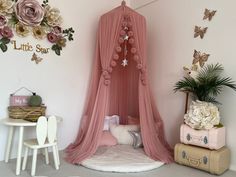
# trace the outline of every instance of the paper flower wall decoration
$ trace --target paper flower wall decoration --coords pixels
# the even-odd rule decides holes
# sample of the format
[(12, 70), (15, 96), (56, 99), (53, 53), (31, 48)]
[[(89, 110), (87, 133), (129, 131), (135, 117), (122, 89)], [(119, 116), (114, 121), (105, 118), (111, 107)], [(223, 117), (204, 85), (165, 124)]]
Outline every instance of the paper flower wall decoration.
[(45, 39), (49, 41), (52, 45), (51, 49), (58, 55), (60, 55), (62, 50), (66, 45), (67, 41), (72, 41), (74, 32), (73, 28), (63, 29), (61, 25), (62, 25), (62, 18), (58, 9), (50, 6), (49, 7), (48, 0), (44, 0), (42, 5), (36, 0), (0, 0), (0, 47), (3, 52), (6, 52), (8, 48), (7, 46), (10, 42), (14, 35), (14, 33), (19, 36), (24, 37), (29, 35), (33, 35), (35, 39)]

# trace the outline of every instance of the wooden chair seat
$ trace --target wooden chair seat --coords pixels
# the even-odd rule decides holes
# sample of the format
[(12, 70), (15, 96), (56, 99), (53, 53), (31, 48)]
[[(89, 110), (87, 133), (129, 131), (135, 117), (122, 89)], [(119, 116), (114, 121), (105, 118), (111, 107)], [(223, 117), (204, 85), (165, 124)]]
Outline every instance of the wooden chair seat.
[(46, 140), (45, 144), (41, 145), (38, 144), (37, 139), (30, 139), (25, 141), (24, 142), (24, 146), (28, 147), (32, 149), (46, 148), (49, 147), (56, 145), (57, 144), (56, 140), (54, 143), (50, 143)]

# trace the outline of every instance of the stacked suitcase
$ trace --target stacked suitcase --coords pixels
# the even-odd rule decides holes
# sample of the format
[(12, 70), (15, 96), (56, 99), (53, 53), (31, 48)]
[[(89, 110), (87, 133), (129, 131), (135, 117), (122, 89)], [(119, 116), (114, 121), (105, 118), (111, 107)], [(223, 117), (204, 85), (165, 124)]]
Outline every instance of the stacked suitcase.
[(175, 161), (180, 164), (192, 167), (209, 172), (213, 174), (219, 175), (225, 172), (229, 168), (230, 162), (230, 151), (225, 145), (225, 127), (217, 128), (213, 128), (209, 130), (197, 130), (193, 129), (186, 124), (182, 124), (180, 130), (180, 139), (181, 143), (175, 145)]

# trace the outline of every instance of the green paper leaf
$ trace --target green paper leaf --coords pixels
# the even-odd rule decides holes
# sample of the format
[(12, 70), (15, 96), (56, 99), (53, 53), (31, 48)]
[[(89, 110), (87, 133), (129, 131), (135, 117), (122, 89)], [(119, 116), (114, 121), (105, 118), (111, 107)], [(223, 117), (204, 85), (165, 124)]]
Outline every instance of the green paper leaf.
[(235, 92), (236, 90), (236, 82), (232, 80), (232, 78), (231, 77), (227, 77), (221, 76), (221, 75), (223, 71), (224, 70), (222, 65), (218, 63), (216, 64), (210, 64), (206, 65), (198, 71), (197, 75), (195, 79), (191, 77), (185, 77), (176, 83), (174, 87), (174, 91), (180, 91), (192, 93), (195, 98), (201, 101), (212, 102), (210, 103), (216, 104), (220, 104), (216, 99), (217, 96), (222, 92), (224, 87), (232, 88)]
[(221, 123), (217, 124), (219, 125), (215, 125), (215, 127), (220, 128), (225, 126)]
[(60, 49), (56, 49), (55, 52), (59, 57), (60, 55)]
[(62, 50), (62, 47), (58, 45), (57, 44), (57, 49)]
[(6, 44), (10, 43), (10, 39), (3, 37), (0, 41), (1, 42), (4, 44)]
[(6, 44), (2, 43), (1, 42), (0, 47), (3, 52), (6, 52), (8, 48)]
[(58, 49), (57, 48), (57, 45), (55, 44), (54, 44), (51, 49), (54, 50)]

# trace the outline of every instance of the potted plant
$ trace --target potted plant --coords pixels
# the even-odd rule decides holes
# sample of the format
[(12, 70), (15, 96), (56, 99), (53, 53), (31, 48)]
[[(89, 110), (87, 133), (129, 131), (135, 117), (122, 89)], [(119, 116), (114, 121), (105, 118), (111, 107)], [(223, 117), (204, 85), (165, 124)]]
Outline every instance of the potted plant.
[(224, 70), (223, 66), (222, 65), (217, 63), (218, 64), (209, 64), (205, 66), (202, 68), (197, 72), (195, 77), (191, 77), (191, 75), (179, 81), (175, 84), (174, 89), (175, 92), (180, 91), (191, 93), (193, 96), (194, 100), (196, 100), (214, 103), (219, 105), (219, 103), (216, 99), (217, 96), (222, 92), (224, 87), (228, 87), (236, 91), (236, 85), (232, 78), (228, 77), (222, 77), (221, 75)]
[[(222, 92), (224, 87), (228, 87), (236, 91), (236, 85), (234, 81), (229, 77), (222, 77), (221, 75), (224, 70), (223, 65), (216, 63), (218, 64), (209, 64), (203, 67), (199, 71), (189, 70), (188, 76), (181, 80), (176, 83), (174, 87), (174, 92), (182, 91), (187, 93), (187, 98), (185, 108), (184, 122), (191, 127), (195, 129), (203, 129), (208, 130), (214, 127), (221, 127), (223, 126), (220, 122), (219, 108), (215, 105), (220, 103), (215, 98)], [(189, 92), (193, 96), (193, 100), (187, 112), (188, 96)]]

